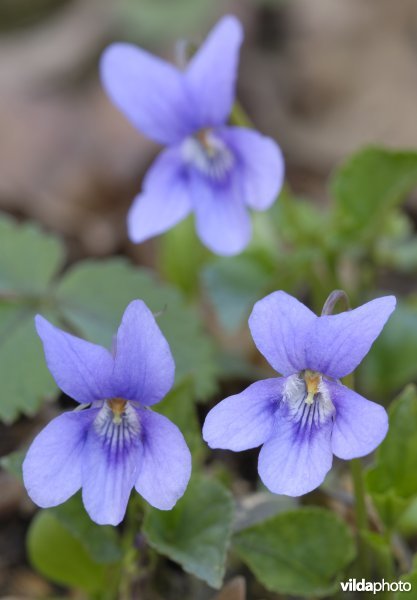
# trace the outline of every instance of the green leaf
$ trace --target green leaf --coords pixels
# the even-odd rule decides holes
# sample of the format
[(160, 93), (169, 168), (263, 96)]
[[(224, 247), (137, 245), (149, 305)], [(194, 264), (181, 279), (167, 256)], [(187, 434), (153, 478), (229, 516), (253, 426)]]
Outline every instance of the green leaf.
[(27, 450), (18, 450), (11, 453), (0, 458), (0, 466), (11, 474), (17, 478), (22, 480), (22, 466)]
[(105, 590), (108, 586), (107, 578), (109, 566), (94, 562), (79, 539), (73, 536), (51, 511), (47, 510), (38, 513), (32, 521), (27, 538), (27, 547), (29, 559), (34, 568), (47, 578), (56, 583), (84, 590), (88, 593), (95, 593)]
[(394, 595), (395, 600), (396, 600), (402, 596), (404, 598), (408, 598), (411, 600), (416, 597), (417, 583), (417, 555), (414, 555), (412, 568), (410, 572), (402, 576), (400, 579), (401, 582), (406, 582), (411, 584), (411, 588), (410, 591), (406, 591), (398, 592)]
[(35, 332), (33, 317), (40, 309), (49, 314), (53, 305), (48, 295), (51, 281), (61, 267), (63, 259), (63, 248), (56, 238), (41, 232), (37, 227), (31, 224), (18, 225), (15, 221), (2, 215), (0, 221), (0, 418), (7, 423), (13, 422), (20, 414), (33, 415), (44, 398), (55, 393), (56, 387), (46, 367), (41, 344)]
[(373, 147), (362, 150), (349, 158), (347, 162), (338, 169), (331, 181), (331, 191), (336, 201), (337, 217), (341, 222), (342, 228), (357, 238), (365, 232), (378, 233), (382, 221), (390, 215), (389, 209), (396, 206), (417, 183), (417, 153), (410, 151), (396, 151)]
[(220, 260), (208, 265), (203, 272), (203, 281), (213, 304), (222, 327), (229, 331), (234, 331), (239, 328), (247, 317), (255, 302), (263, 296), (271, 283), (272, 275), (271, 270), (254, 257), (242, 255), (230, 258), (226, 261)]
[(31, 223), (19, 225), (11, 218), (1, 215), (0, 220), (0, 296), (15, 295), (19, 293), (35, 295), (43, 293), (62, 265), (64, 257), (63, 247), (56, 237), (42, 232), (38, 227)]
[(300, 510), (288, 511), (238, 533), (233, 539), (233, 545), (239, 556), (249, 567), (261, 583), (270, 591), (286, 594), (305, 596), (327, 596), (337, 589), (342, 570), (354, 559), (354, 543), (350, 532), (345, 523), (329, 511), (319, 508), (305, 508)]
[(370, 552), (378, 572), (380, 573), (384, 573), (385, 576), (390, 575), (392, 579), (394, 578), (392, 558), (392, 552), (390, 539), (385, 536), (373, 531), (361, 530), (360, 535), (367, 548), (369, 548)]
[(228, 491), (218, 482), (195, 477), (190, 483), (184, 496), (171, 511), (158, 511), (154, 509), (150, 509), (145, 518), (143, 531), (147, 538), (149, 543), (153, 548), (181, 565), (186, 571), (207, 582), (211, 586), (217, 589), (221, 586), (225, 570), (226, 555), (230, 538), (233, 514), (233, 501)]
[(372, 397), (389, 398), (400, 390), (410, 381), (417, 377), (417, 303), (415, 299), (410, 299), (406, 302), (399, 302), (396, 309), (373, 346), (372, 351), (366, 358), (359, 370), (359, 376), (362, 388)]
[(386, 437), (376, 452), (375, 465), (366, 473), (366, 483), (382, 518), (388, 527), (394, 526), (399, 518), (408, 507), (413, 496), (417, 495), (417, 481), (415, 474), (417, 470), (417, 391), (415, 385), (409, 385), (403, 392), (391, 405), (389, 409), (389, 429)]
[(296, 508), (297, 504), (297, 498), (270, 493), (269, 491), (260, 491), (248, 495), (238, 500), (236, 508), (236, 516), (234, 522), (234, 532), (243, 530), (269, 519), (277, 514)]
[[(369, 489), (372, 499), (381, 519), (387, 528), (392, 529), (398, 527), (398, 523), (404, 513), (408, 508), (410, 504), (410, 499), (405, 499), (397, 494), (394, 489), (389, 489), (388, 491), (381, 493)], [(368, 489), (372, 486), (368, 485)]]
[(160, 283), (149, 270), (135, 268), (122, 258), (105, 261), (86, 261), (76, 266), (67, 273), (56, 290), (56, 296), (61, 311), (74, 328), (89, 340), (110, 347), (122, 315), (128, 303), (137, 298), (143, 299), (153, 312), (159, 314), (157, 321), (169, 343), (176, 362), (176, 382), (180, 383), (184, 378), (192, 377), (196, 397), (203, 399), (212, 394), (216, 388), (216, 370), (213, 346), (209, 338), (203, 333), (201, 324), (194, 309), (186, 305), (176, 289), (169, 285)]
[(417, 497), (415, 497), (408, 506), (402, 515), (397, 525), (398, 531), (405, 537), (414, 537), (417, 533)]
[(151, 43), (155, 44), (155, 40), (162, 40), (165, 45), (169, 39), (173, 41), (183, 37), (187, 37), (194, 33), (198, 33), (197, 42), (201, 42), (201, 34), (208, 30), (214, 11), (213, 6), (205, 0), (178, 0), (174, 3), (169, 0), (140, 0), (124, 0), (116, 5), (117, 12), (126, 31), (139, 42)]
[(166, 281), (172, 283), (178, 287), (187, 297), (191, 297), (197, 293), (199, 288), (199, 281), (201, 268), (206, 261), (211, 258), (209, 251), (205, 248), (197, 237), (195, 230), (194, 217), (189, 217), (172, 229), (167, 232), (161, 237), (158, 248), (158, 270)]
[[(33, 319), (37, 311), (22, 305), (13, 305), (0, 302), (0, 419), (7, 423), (12, 423), (22, 413), (31, 416), (35, 414), (44, 399), (55, 395), (57, 388), (46, 366), (41, 342), (36, 333)], [(45, 316), (50, 316), (49, 311), (44, 311)]]
[(81, 495), (77, 494), (70, 499), (65, 503), (51, 509), (49, 511), (71, 535), (81, 543), (93, 561), (97, 563), (113, 563), (119, 561), (122, 556), (121, 549), (116, 529), (110, 526), (104, 526), (98, 525), (92, 521), (85, 510), (81, 499)]
[(413, 385), (409, 385), (391, 405), (389, 409), (389, 428), (387, 436), (376, 451), (375, 464), (368, 472), (366, 479), (369, 488), (372, 492), (383, 493), (393, 490), (400, 497), (407, 498), (417, 495), (417, 479), (415, 475), (417, 471), (417, 388)]

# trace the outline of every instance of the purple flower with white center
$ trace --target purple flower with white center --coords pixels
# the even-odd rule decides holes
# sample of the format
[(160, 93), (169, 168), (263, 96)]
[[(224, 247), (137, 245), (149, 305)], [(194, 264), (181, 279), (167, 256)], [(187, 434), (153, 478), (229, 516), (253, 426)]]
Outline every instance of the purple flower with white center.
[(383, 407), (366, 399), (338, 381), (352, 372), (368, 352), (395, 308), (396, 300), (391, 296), (376, 299), (353, 310), (335, 315), (317, 316), (293, 297), (279, 290), (256, 303), (249, 320), (251, 333), (257, 347), (281, 377), (256, 382), (241, 393), (227, 398), (214, 407), (207, 416), (203, 430), (203, 437), (210, 447), (241, 451), (262, 445), (259, 457), (258, 470), (263, 483), (274, 493), (297, 496), (307, 493), (321, 484), (332, 465), (333, 454), (341, 459), (350, 459), (367, 455), (379, 445), (387, 433), (388, 419)]
[(151, 139), (168, 146), (157, 158), (145, 177), (142, 192), (135, 199), (128, 216), (129, 238), (137, 243), (166, 231), (194, 211), (197, 233), (204, 244), (214, 252), (223, 255), (233, 255), (243, 250), (251, 238), (251, 224), (248, 208), (261, 211), (271, 206), (283, 184), (284, 162), (280, 149), (272, 140), (251, 129), (226, 126), (234, 102), (239, 50), (243, 35), (239, 21), (234, 16), (225, 16), (217, 25), (183, 71), (135, 46), (123, 43), (112, 44), (104, 51), (101, 62), (101, 76), (103, 84), (110, 98), (135, 126)]
[(184, 493), (191, 474), (191, 456), (181, 432), (170, 420), (148, 408), (162, 399), (173, 385), (175, 366), (169, 346), (156, 323), (154, 317), (143, 301), (135, 300), (129, 304), (124, 314), (115, 339), (113, 352), (60, 330), (38, 315), (36, 319), (36, 329), (43, 343), (47, 364), (58, 386), (68, 395), (88, 407), (63, 414), (52, 420), (37, 436), (30, 447), (23, 464), (24, 482), (29, 495), (38, 506), (45, 508), (62, 504), (81, 488), (84, 505), (92, 520), (100, 524), (116, 525), (123, 519), (130, 494), (133, 487), (153, 506), (162, 510), (170, 510)]

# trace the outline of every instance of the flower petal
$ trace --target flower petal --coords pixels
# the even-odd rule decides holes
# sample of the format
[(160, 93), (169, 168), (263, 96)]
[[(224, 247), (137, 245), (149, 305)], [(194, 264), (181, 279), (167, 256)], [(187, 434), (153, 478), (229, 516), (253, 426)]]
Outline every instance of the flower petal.
[(110, 352), (104, 348), (81, 339), (65, 332), (54, 326), (41, 316), (37, 314), (35, 321), (37, 331), (43, 343), (47, 365), (57, 384), (66, 394), (81, 403), (88, 403), (108, 397), (111, 393), (111, 388), (109, 380), (113, 366), (113, 359)]
[(151, 167), (145, 178), (143, 192), (136, 197), (128, 215), (128, 229), (130, 239), (136, 243), (140, 243), (171, 228), (187, 216), (191, 209), (191, 205), (188, 181), (181, 155), (179, 150), (175, 148), (170, 148), (161, 153)]
[(25, 486), (30, 497), (37, 505), (43, 508), (55, 506), (64, 502), (79, 490), (81, 486), (81, 468), (84, 446), (88, 430), (97, 413), (94, 408), (80, 411), (64, 413), (51, 421), (36, 437), (30, 447), (23, 463), (23, 477)]
[(123, 520), (130, 494), (137, 476), (142, 458), (142, 448), (140, 436), (140, 424), (137, 412), (131, 405), (127, 405), (126, 413), (120, 423), (115, 423), (110, 409), (105, 403), (89, 430), (85, 445), (82, 466), (82, 496), (84, 505), (91, 519), (101, 525), (105, 524), (116, 525)]
[(186, 71), (186, 79), (193, 102), (194, 109), (197, 113), (198, 122), (200, 127), (216, 126), (224, 123), (230, 113), (234, 100), (240, 47), (243, 37), (243, 31), (240, 23), (234, 16), (225, 16), (216, 25), (198, 51), (191, 60)]
[(220, 448), (240, 451), (256, 447), (264, 443), (271, 435), (274, 424), (274, 416), (278, 408), (282, 393), (283, 382), (282, 378), (274, 378), (254, 383), (241, 393), (228, 397), (215, 406), (207, 415), (203, 429), (203, 438), (211, 448)]
[(125, 399), (137, 401), (144, 405), (150, 405), (160, 401), (173, 385), (175, 372), (175, 364), (168, 343), (158, 326), (152, 313), (142, 300), (134, 300), (127, 306), (117, 333), (115, 345), (115, 364), (113, 374), (114, 389), (117, 396)]
[(319, 317), (316, 321), (307, 341), (306, 353), (308, 357), (308, 368), (318, 371), (330, 377), (340, 378), (352, 372), (359, 364), (369, 351), (374, 341), (378, 337), (389, 317), (395, 308), (396, 300), (394, 296), (386, 296), (367, 303), (353, 310), (335, 315)]
[(198, 235), (204, 244), (213, 252), (224, 256), (237, 254), (243, 250), (250, 241), (252, 230), (250, 218), (241, 195), (237, 174), (231, 173), (224, 182), (211, 180), (194, 170), (190, 170), (191, 196), (196, 217), (196, 227)]
[(318, 317), (299, 301), (282, 291), (276, 291), (256, 303), (249, 319), (249, 326), (256, 346), (276, 371), (286, 376), (311, 367), (306, 363), (305, 347), (311, 328)]
[(260, 477), (267, 488), (274, 493), (292, 496), (298, 496), (308, 493), (320, 485), (323, 481), (332, 464), (331, 433), (333, 424), (332, 419), (317, 427), (300, 427), (300, 423), (291, 420), (282, 415), (277, 415), (276, 431), (264, 445), (260, 451), (258, 467)]
[(332, 445), (333, 453), (338, 457), (346, 460), (367, 455), (379, 445), (386, 436), (388, 429), (388, 415), (382, 406), (366, 399), (360, 395), (339, 383), (333, 382), (326, 382), (336, 409), (336, 414), (332, 437)]
[(135, 486), (137, 491), (153, 506), (161, 510), (170, 510), (185, 491), (191, 474), (191, 454), (180, 430), (167, 418), (150, 410), (140, 410), (142, 429), (143, 458)]
[(137, 128), (150, 138), (163, 144), (172, 144), (180, 141), (195, 129), (195, 118), (192, 114), (183, 75), (180, 71), (168, 63), (135, 46), (124, 43), (116, 43), (109, 46), (104, 52), (101, 59), (100, 70), (102, 83), (108, 95), (113, 102)]
[(235, 127), (227, 127), (222, 130), (221, 137), (233, 152), (239, 165), (242, 196), (246, 204), (254, 210), (266, 210), (275, 202), (284, 182), (284, 159), (281, 151), (277, 144), (270, 138), (262, 135), (258, 132), (250, 129)]

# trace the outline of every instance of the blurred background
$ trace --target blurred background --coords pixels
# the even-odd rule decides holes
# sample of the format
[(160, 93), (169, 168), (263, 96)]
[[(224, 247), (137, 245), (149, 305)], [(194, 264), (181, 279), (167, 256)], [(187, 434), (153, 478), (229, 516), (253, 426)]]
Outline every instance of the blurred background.
[[(22, 220), (31, 219), (64, 238), (71, 262), (87, 256), (103, 257), (118, 254), (128, 255), (137, 264), (152, 266), (154, 262), (154, 240), (137, 247), (126, 240), (125, 215), (146, 171), (159, 148), (136, 131), (108, 101), (99, 83), (97, 64), (102, 49), (113, 40), (129, 40), (175, 62), (176, 40), (184, 36), (198, 43), (220, 16), (231, 11), (243, 21), (246, 35), (241, 57), (238, 87), (239, 99), (258, 129), (279, 142), (286, 158), (288, 182), (297, 195), (312, 197), (319, 203), (327, 203), (327, 181), (330, 171), (350, 153), (367, 144), (377, 143), (390, 147), (417, 148), (417, 0), (246, 0), (225, 1), (189, 0), (0, 0), (0, 209)], [(50, 593), (49, 584), (27, 568), (24, 547), (25, 520), (21, 516), (34, 510), (18, 481), (4, 471), (0, 476), (0, 597), (41, 597)], [(2, 427), (1, 454), (11, 451), (26, 434), (30, 425), (23, 419), (10, 428)], [(417, 214), (412, 195), (406, 204), (409, 215)]]
[(222, 13), (233, 12), (242, 20), (246, 33), (241, 59), (238, 88), (240, 100), (259, 129), (275, 138), (282, 147), (288, 164), (288, 179), (295, 192), (323, 199), (326, 193), (324, 184), (331, 169), (341, 159), (364, 144), (376, 143), (403, 148), (417, 146), (417, 3), (413, 0), (394, 2), (387, 0), (243, 0), (215, 2), (198, 0), (0, 0), (0, 208), (20, 217), (33, 218), (66, 237), (74, 257), (125, 252), (150, 261), (148, 244), (137, 249), (126, 244), (125, 215), (134, 194), (138, 191), (143, 173), (158, 150), (154, 144), (142, 137), (108, 101), (98, 81), (97, 60), (105, 45), (114, 40), (131, 40), (171, 60), (175, 60), (175, 41), (185, 35), (198, 42)]

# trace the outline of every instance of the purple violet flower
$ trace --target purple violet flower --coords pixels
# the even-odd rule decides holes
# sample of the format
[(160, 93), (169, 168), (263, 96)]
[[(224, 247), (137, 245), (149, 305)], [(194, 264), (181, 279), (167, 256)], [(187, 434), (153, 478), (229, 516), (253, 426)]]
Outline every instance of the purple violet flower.
[(274, 141), (251, 129), (226, 125), (234, 102), (239, 50), (243, 36), (241, 25), (234, 16), (225, 16), (217, 25), (183, 71), (137, 47), (124, 43), (111, 44), (104, 52), (101, 61), (101, 79), (110, 98), (132, 123), (148, 137), (168, 147), (155, 160), (144, 179), (142, 192), (135, 199), (128, 216), (129, 239), (138, 243), (168, 230), (194, 210), (197, 232), (202, 242), (214, 252), (223, 255), (236, 254), (243, 250), (251, 238), (251, 224), (248, 208), (260, 211), (268, 209), (273, 203), (283, 183), (284, 161), (280, 150)]
[(84, 505), (92, 520), (100, 524), (116, 525), (123, 519), (130, 494), (133, 487), (153, 506), (162, 510), (170, 510), (184, 493), (191, 474), (191, 456), (181, 432), (170, 420), (148, 408), (162, 399), (173, 385), (175, 365), (167, 342), (156, 323), (154, 317), (143, 301), (135, 299), (126, 309), (116, 336), (114, 353), (56, 328), (40, 315), (36, 316), (36, 328), (43, 343), (47, 364), (59, 387), (67, 394), (82, 404), (88, 404), (88, 408), (65, 413), (52, 420), (37, 436), (29, 449), (23, 465), (24, 482), (29, 495), (36, 504), (44, 508), (63, 503), (81, 488)]
[(350, 459), (366, 455), (375, 449), (385, 437), (388, 429), (388, 417), (383, 407), (364, 398), (338, 381), (353, 371), (368, 352), (395, 308), (396, 300), (391, 296), (376, 299), (348, 312), (318, 317), (296, 299), (282, 291), (277, 291), (256, 303), (249, 319), (249, 326), (257, 348), (282, 376), (254, 383), (241, 393), (228, 397), (212, 409), (207, 416), (203, 430), (203, 437), (210, 447), (241, 451), (262, 445), (259, 457), (258, 470), (263, 483), (274, 493), (297, 496), (307, 493), (321, 484), (332, 465), (333, 454), (341, 459)]

